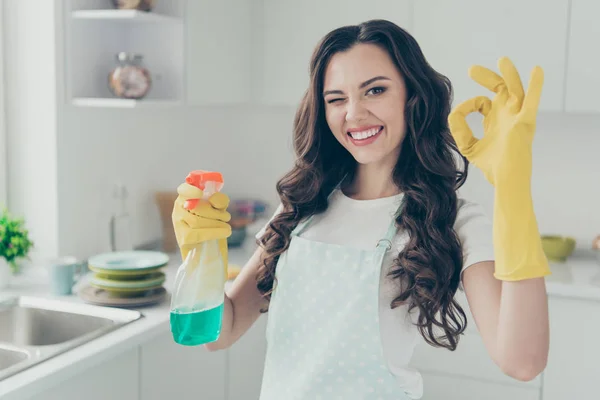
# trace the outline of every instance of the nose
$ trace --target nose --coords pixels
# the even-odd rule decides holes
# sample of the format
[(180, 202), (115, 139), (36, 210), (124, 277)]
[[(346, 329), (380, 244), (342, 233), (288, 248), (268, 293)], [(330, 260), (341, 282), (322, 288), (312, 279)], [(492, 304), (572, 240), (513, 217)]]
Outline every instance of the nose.
[(347, 122), (355, 122), (363, 120), (368, 116), (368, 110), (365, 108), (363, 103), (359, 100), (352, 100), (347, 102), (346, 119)]

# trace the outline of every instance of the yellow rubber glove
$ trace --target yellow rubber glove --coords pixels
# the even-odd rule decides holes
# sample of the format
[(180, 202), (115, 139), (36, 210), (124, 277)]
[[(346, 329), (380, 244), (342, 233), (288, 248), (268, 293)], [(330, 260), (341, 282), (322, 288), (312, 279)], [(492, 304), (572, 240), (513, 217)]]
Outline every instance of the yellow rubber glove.
[[(544, 77), (542, 68), (536, 67), (532, 70), (527, 93), (524, 92), (519, 74), (512, 62), (507, 57), (499, 58), (498, 66), (502, 76), (482, 66), (474, 66), (469, 69), (469, 74), (472, 79), (496, 94), (492, 100), (484, 96), (476, 97), (466, 101), (456, 107), (448, 117), (449, 126), (460, 152), (473, 164), (481, 170), (486, 178), (495, 188), (493, 225), (495, 256), (495, 277), (500, 280), (513, 281), (545, 276), (550, 274), (548, 262), (543, 251), (531, 195), (532, 145), (536, 127), (536, 118), (540, 101)], [(473, 112), (479, 112), (484, 115), (483, 125), (484, 134), (482, 139), (475, 138), (466, 121), (466, 116)]]
[(232, 217), (227, 210), (230, 200), (226, 194), (219, 192), (212, 195), (208, 200), (200, 200), (194, 209), (188, 211), (184, 206), (185, 201), (191, 199), (202, 199), (203, 191), (187, 183), (183, 183), (177, 188), (178, 196), (175, 201), (172, 213), (172, 220), (176, 238), (183, 260), (185, 260), (189, 252), (199, 244), (205, 241), (218, 240), (219, 245), (225, 268), (225, 273), (227, 277), (228, 256), (227, 239), (231, 234), (231, 227), (228, 223)]

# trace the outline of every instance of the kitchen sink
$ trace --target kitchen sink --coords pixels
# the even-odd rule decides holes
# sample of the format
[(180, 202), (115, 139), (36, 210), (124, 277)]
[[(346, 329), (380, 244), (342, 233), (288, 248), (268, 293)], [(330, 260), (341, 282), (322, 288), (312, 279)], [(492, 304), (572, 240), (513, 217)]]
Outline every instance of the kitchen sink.
[(3, 348), (0, 348), (0, 371), (7, 368), (26, 360), (30, 358), (30, 356), (27, 352), (20, 350), (15, 350)]
[(76, 303), (66, 301), (26, 296), (18, 296), (0, 300), (0, 381), (8, 377), (117, 329), (144, 316), (138, 311)]

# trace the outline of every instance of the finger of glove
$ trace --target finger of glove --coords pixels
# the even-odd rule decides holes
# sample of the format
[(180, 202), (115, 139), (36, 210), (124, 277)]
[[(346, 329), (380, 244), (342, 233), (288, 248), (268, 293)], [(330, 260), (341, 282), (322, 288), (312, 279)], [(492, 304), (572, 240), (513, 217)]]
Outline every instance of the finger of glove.
[(495, 93), (499, 93), (506, 88), (505, 83), (502, 77), (489, 69), (485, 67), (479, 65), (475, 65), (470, 68), (468, 72), (470, 77), (476, 82), (486, 88)]
[[(174, 214), (174, 222), (181, 221), (185, 222), (189, 226), (194, 229), (199, 228), (205, 228), (209, 229), (222, 227), (225, 225), (229, 226), (228, 222), (220, 218), (211, 218), (216, 215), (210, 215), (207, 217), (208, 212), (201, 215), (197, 215), (191, 212), (188, 212), (184, 209), (183, 212)], [(229, 213), (212, 209), (211, 205), (207, 206), (213, 210), (210, 212), (214, 214), (219, 213)]]
[(178, 243), (181, 246), (191, 244), (195, 244), (211, 240), (225, 239), (232, 235), (231, 228), (228, 224), (224, 224), (218, 227), (214, 227), (208, 228), (209, 227), (194, 228), (190, 227), (185, 221), (177, 221), (174, 225)]
[(504, 79), (504, 81), (509, 93), (513, 98), (517, 107), (517, 110), (519, 110), (522, 104), (524, 96), (524, 91), (521, 79), (519, 74), (516, 68), (512, 62), (508, 57), (501, 57), (498, 62), (498, 66)]
[(177, 191), (180, 197), (185, 200), (192, 199), (201, 199), (203, 196), (203, 191), (195, 186), (191, 185), (185, 182), (178, 186)]
[(210, 196), (208, 200), (213, 207), (219, 210), (226, 210), (230, 203), (230, 201), (229, 197), (225, 194), (221, 192), (216, 192), (216, 193), (211, 196)]
[[(199, 201), (195, 208), (194, 208), (188, 212), (188, 218), (191, 214), (192, 217), (200, 217), (208, 219), (229, 222), (231, 218), (231, 215), (228, 211), (219, 209), (213, 207), (212, 204), (204, 200)], [(179, 208), (183, 211), (188, 211), (182, 208)]]
[(532, 70), (526, 95), (525, 96), (522, 109), (524, 119), (529, 123), (533, 123), (535, 122), (539, 106), (541, 99), (542, 89), (544, 81), (544, 72), (542, 68), (536, 65)]
[(225, 239), (231, 236), (231, 229), (221, 228), (223, 229), (218, 229), (208, 230), (200, 229), (198, 230), (194, 229), (184, 232), (181, 238), (182, 243), (186, 244), (199, 243), (214, 240)]
[(459, 149), (464, 156), (468, 156), (479, 141), (474, 135), (466, 120), (466, 117), (473, 112), (479, 112), (485, 116), (487, 116), (491, 108), (491, 102), (486, 96), (478, 96), (465, 101), (459, 104), (450, 114), (448, 118), (449, 127)]

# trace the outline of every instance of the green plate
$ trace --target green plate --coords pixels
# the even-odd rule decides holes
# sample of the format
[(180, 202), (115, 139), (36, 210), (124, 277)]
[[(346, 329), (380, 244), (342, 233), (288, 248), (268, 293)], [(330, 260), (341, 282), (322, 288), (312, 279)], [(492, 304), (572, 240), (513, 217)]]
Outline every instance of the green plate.
[(123, 280), (136, 280), (143, 279), (158, 272), (162, 267), (158, 267), (150, 269), (139, 271), (119, 271), (107, 270), (89, 265), (89, 269), (94, 272), (96, 276), (104, 279)]
[(151, 287), (137, 288), (115, 288), (97, 284), (90, 282), (90, 286), (99, 289), (103, 290), (111, 296), (118, 297), (133, 297), (143, 295), (152, 290), (162, 287), (162, 285), (156, 285)]
[(90, 283), (104, 288), (123, 289), (146, 289), (162, 285), (166, 278), (165, 274), (161, 272), (156, 272), (140, 279), (122, 280), (106, 278), (102, 276), (95, 275), (90, 279)]
[(113, 272), (117, 271), (122, 272), (126, 271), (138, 273), (142, 271), (146, 272), (153, 269), (167, 265), (169, 261), (169, 257), (166, 253), (153, 251), (125, 251), (123, 252), (113, 252), (105, 253), (93, 256), (88, 259), (88, 265), (104, 272), (112, 271)]

